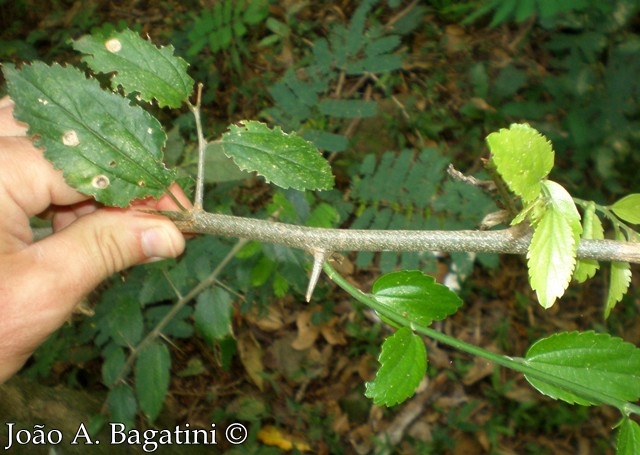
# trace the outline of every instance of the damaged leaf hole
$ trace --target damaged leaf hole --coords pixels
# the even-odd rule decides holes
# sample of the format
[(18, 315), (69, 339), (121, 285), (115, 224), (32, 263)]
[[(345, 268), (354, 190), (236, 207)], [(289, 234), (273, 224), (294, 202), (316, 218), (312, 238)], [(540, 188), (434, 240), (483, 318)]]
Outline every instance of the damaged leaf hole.
[(139, 187), (145, 187), (146, 185), (145, 181), (142, 180), (137, 183)]
[(108, 187), (110, 183), (110, 181), (108, 177), (104, 175), (97, 175), (92, 179), (91, 183), (92, 187), (93, 187), (97, 189), (104, 189)]

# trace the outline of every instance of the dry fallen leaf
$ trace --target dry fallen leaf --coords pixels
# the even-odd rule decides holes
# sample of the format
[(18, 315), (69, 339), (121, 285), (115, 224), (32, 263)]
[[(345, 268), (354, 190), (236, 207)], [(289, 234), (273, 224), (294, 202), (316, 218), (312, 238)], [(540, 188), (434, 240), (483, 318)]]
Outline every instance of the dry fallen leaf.
[(314, 313), (312, 310), (300, 311), (296, 320), (297, 332), (296, 339), (291, 344), (292, 347), (297, 350), (304, 350), (310, 348), (315, 342), (319, 334), (319, 327), (311, 323), (311, 320)]
[(299, 451), (311, 451), (311, 447), (302, 438), (294, 436), (272, 425), (264, 425), (257, 434), (257, 439), (266, 445), (274, 446), (286, 451), (290, 451), (294, 448)]
[(249, 330), (242, 330), (237, 338), (237, 345), (240, 359), (247, 373), (254, 384), (258, 387), (260, 391), (264, 391), (264, 381), (262, 375), (264, 368), (262, 357), (262, 350), (261, 348)]

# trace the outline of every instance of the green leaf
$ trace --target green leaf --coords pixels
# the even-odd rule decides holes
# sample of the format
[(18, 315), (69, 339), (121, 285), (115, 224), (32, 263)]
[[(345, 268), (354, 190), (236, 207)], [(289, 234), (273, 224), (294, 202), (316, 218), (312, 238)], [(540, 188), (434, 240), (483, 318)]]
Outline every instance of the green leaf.
[(209, 183), (214, 183), (238, 180), (247, 180), (251, 175), (239, 169), (234, 160), (223, 153), (223, 145), (219, 142), (207, 143), (205, 154), (205, 180)]
[(334, 228), (340, 222), (340, 215), (334, 206), (326, 203), (320, 203), (311, 212), (305, 223), (305, 226), (327, 228)]
[(616, 444), (616, 455), (635, 455), (640, 453), (640, 425), (634, 421), (627, 417), (625, 417), (619, 429)]
[(525, 357), (525, 363), (549, 375), (566, 381), (567, 389), (553, 386), (541, 380), (525, 375), (528, 382), (540, 392), (553, 398), (562, 400), (571, 404), (575, 403), (583, 405), (599, 405), (599, 402), (590, 397), (581, 396), (578, 392), (569, 392), (572, 383), (596, 392), (605, 394), (616, 399), (633, 402), (640, 398), (640, 348), (619, 338), (590, 331), (587, 332), (562, 332), (538, 341), (531, 346)]
[(225, 133), (220, 140), (225, 154), (233, 159), (242, 170), (249, 171), (254, 171), (263, 176), (269, 181), (285, 189), (290, 187), (299, 190), (318, 190), (329, 189), (333, 187), (333, 177), (329, 166), (327, 162), (314, 146), (294, 133), (289, 134), (285, 133), (278, 127), (271, 129), (264, 124), (254, 121), (245, 121), (241, 126), (232, 125), (229, 132)]
[(136, 415), (138, 409), (136, 400), (132, 388), (127, 384), (119, 384), (109, 391), (107, 400), (109, 408), (111, 421), (124, 424), (128, 428), (132, 428)]
[(326, 115), (337, 118), (345, 118), (349, 119), (354, 118), (363, 118), (376, 116), (378, 112), (376, 101), (350, 100), (324, 99), (317, 105), (320, 112)]
[(630, 223), (636, 224), (640, 224), (640, 194), (634, 193), (635, 194), (630, 194), (617, 201), (609, 207), (619, 218)]
[(95, 71), (106, 73), (115, 72), (113, 82), (122, 86), (127, 93), (138, 92), (145, 101), (157, 100), (160, 107), (168, 106), (175, 108), (180, 107), (188, 98), (192, 92), (194, 81), (187, 73), (188, 63), (181, 58), (173, 55), (174, 48), (170, 45), (158, 48), (149, 41), (143, 39), (136, 33), (130, 30), (125, 30), (121, 32), (114, 32), (108, 36), (98, 36), (86, 35), (73, 42), (73, 46), (76, 50), (89, 55), (82, 59)]
[(125, 364), (126, 358), (124, 350), (120, 347), (110, 342), (108, 346), (103, 354), (104, 360), (102, 367), (102, 380), (107, 386), (111, 386), (116, 380), (118, 376)]
[(160, 341), (156, 340), (143, 347), (138, 354), (134, 371), (136, 392), (140, 408), (145, 414), (149, 421), (152, 422), (157, 418), (163, 406), (170, 382), (170, 374), (171, 360), (169, 351), (166, 345)]
[(489, 135), (486, 139), (492, 155), (492, 160), (495, 164), (498, 172), (513, 192), (522, 198), (525, 205), (530, 203), (540, 195), (542, 181), (552, 169), (554, 161), (554, 153), (550, 142), (536, 130), (527, 124), (512, 124), (509, 129), (502, 129)]
[(111, 336), (116, 343), (121, 346), (127, 347), (136, 345), (142, 339), (143, 327), (143, 319), (140, 305), (134, 298), (124, 297), (117, 301), (109, 316), (108, 323)]
[(86, 79), (82, 72), (74, 68), (55, 65), (51, 67), (36, 61), (31, 65), (23, 66), (20, 71), (5, 66), (3, 70), (8, 83), (9, 94), (17, 104), (14, 113), (16, 118), (29, 124), (29, 134), (36, 137), (35, 144), (45, 149), (45, 157), (62, 171), (69, 185), (107, 205), (123, 207), (128, 205), (132, 199), (162, 196), (175, 178), (175, 173), (166, 169), (162, 161), (162, 150), (166, 136), (159, 122), (147, 112), (138, 107), (131, 106), (127, 100), (116, 94), (104, 91), (96, 80)]
[(611, 311), (627, 292), (631, 281), (632, 273), (628, 262), (615, 262), (611, 262), (610, 276), (608, 293), (605, 305), (604, 316), (607, 319)]
[(433, 320), (441, 320), (454, 313), (462, 305), (462, 301), (455, 293), (445, 286), (437, 283), (433, 277), (426, 275), (419, 271), (401, 271), (386, 274), (377, 279), (372, 288), (372, 293), (376, 300), (395, 313), (405, 317), (419, 325), (424, 326), (430, 325)]
[(534, 220), (533, 227), (534, 231), (527, 255), (530, 285), (536, 292), (540, 304), (545, 308), (551, 307), (557, 298), (562, 296), (570, 281), (576, 261), (576, 252), (582, 227), (580, 223), (580, 216), (571, 197), (562, 186), (552, 181), (545, 181), (543, 185), (545, 196), (545, 206), (538, 219)]
[[(582, 225), (583, 231), (581, 239), (604, 239), (604, 230), (600, 219), (595, 213), (595, 203), (590, 201), (584, 213)], [(598, 261), (590, 259), (578, 259), (574, 274), (574, 278), (577, 282), (581, 283), (593, 277), (599, 268), (599, 264)]]
[(232, 311), (232, 300), (229, 294), (224, 290), (218, 287), (205, 290), (198, 296), (194, 314), (194, 320), (196, 328), (203, 337), (209, 346), (213, 347), (215, 340), (219, 340), (232, 333), (231, 319)]
[(403, 327), (384, 341), (379, 359), (381, 366), (372, 382), (367, 382), (365, 394), (368, 398), (372, 399), (376, 405), (392, 406), (402, 402), (412, 396), (426, 373), (426, 366), (427, 362), (426, 351), (423, 340), (407, 327)]

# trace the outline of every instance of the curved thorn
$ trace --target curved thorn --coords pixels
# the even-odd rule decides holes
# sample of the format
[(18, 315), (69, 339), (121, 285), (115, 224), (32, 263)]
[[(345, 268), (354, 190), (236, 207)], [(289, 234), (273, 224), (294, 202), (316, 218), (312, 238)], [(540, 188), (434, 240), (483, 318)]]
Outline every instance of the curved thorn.
[(307, 290), (305, 297), (306, 301), (310, 302), (312, 295), (314, 289), (319, 279), (322, 269), (323, 264), (327, 256), (327, 251), (323, 250), (318, 250), (314, 249), (312, 252), (313, 256), (313, 265)]

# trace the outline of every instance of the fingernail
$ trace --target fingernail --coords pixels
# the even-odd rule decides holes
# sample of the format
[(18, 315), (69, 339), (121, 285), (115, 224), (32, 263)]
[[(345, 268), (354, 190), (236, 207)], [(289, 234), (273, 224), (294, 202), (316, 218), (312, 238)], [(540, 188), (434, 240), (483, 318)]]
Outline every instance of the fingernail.
[(145, 230), (142, 234), (141, 242), (143, 252), (148, 258), (157, 259), (163, 259), (177, 257), (178, 251), (171, 235), (166, 229), (160, 227), (156, 227)]

